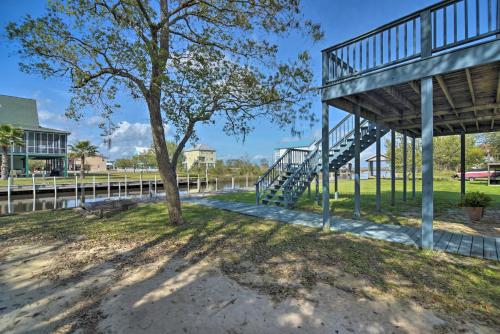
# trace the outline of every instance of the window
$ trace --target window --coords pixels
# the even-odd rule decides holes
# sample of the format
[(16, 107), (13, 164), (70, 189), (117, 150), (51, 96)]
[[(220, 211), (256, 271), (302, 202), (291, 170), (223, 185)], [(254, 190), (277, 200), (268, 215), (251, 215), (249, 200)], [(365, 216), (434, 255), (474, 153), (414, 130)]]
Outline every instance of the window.
[(31, 131), (29, 131), (28, 133), (27, 131), (28, 137), (28, 145), (27, 150), (28, 148), (28, 153), (34, 153), (35, 151), (35, 133)]
[(59, 150), (60, 145), (59, 140), (59, 134), (53, 134), (54, 137), (53, 142), (54, 149), (54, 153), (60, 153), (60, 148)]
[(61, 134), (59, 137), (60, 149), (60, 153), (66, 153), (66, 136), (65, 134)]
[(47, 133), (48, 141), (47, 143), (48, 147), (48, 153), (54, 153), (54, 134), (50, 133), (48, 135)]

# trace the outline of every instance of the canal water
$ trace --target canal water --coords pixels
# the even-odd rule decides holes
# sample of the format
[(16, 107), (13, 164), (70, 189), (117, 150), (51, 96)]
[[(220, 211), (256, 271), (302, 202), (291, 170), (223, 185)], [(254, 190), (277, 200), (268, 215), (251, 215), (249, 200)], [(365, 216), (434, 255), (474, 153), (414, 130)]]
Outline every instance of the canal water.
[[(54, 193), (37, 193), (34, 198), (33, 195), (12, 195), (10, 203), (8, 203), (7, 196), (0, 196), (0, 215), (4, 215), (10, 213), (16, 213), (78, 207), (81, 203), (81, 193), (79, 188), (77, 197), (75, 192), (66, 192), (58, 191), (56, 196)], [(109, 198), (107, 190), (100, 190), (96, 191), (95, 196), (92, 190), (85, 190), (84, 203), (97, 202), (112, 199), (138, 198), (159, 197), (164, 197), (165, 193), (161, 187), (157, 187), (157, 193), (154, 192), (154, 185), (150, 190), (147, 184), (143, 186), (142, 195), (139, 189), (132, 188), (127, 190), (127, 195), (122, 184), (121, 189), (111, 189)], [(207, 184), (201, 183), (199, 191), (196, 185), (190, 185), (189, 194), (208, 192), (216, 190), (215, 182)], [(217, 190), (226, 190), (233, 189), (233, 184), (230, 180), (229, 182), (218, 182), (217, 186)], [(245, 180), (239, 182), (234, 180), (234, 189), (242, 189), (247, 185)], [(180, 195), (186, 195), (188, 191), (187, 187), (180, 187)], [(253, 186), (253, 181), (249, 181), (249, 187)]]

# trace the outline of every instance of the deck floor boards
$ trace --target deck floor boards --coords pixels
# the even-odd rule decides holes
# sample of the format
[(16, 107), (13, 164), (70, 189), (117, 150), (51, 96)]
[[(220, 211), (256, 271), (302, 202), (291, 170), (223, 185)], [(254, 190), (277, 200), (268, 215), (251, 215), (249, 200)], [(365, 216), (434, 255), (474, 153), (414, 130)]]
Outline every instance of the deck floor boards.
[[(322, 227), (322, 218), (321, 214), (298, 211), (273, 206), (255, 205), (238, 202), (226, 201), (204, 198), (188, 198), (184, 200), (190, 203), (212, 207), (256, 217), (292, 224), (318, 228)], [(379, 224), (363, 220), (347, 219), (333, 216), (331, 220), (331, 227), (333, 231), (352, 233), (359, 236), (420, 247), (421, 239), (421, 228), (389, 224)], [(482, 237), (436, 230), (434, 234), (434, 248), (445, 252), (494, 260), (500, 260), (500, 238)]]

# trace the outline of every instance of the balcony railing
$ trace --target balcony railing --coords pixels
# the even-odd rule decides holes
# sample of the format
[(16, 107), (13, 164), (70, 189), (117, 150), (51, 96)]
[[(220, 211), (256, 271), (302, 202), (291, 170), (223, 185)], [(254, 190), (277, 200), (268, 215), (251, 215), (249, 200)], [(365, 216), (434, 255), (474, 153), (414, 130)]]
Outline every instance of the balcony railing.
[(337, 81), (383, 68), (407, 62), (454, 48), (469, 45), (475, 42), (496, 38), (494, 36), (500, 34), (500, 0), (447, 0), (394, 21), (367, 33), (324, 50), (323, 51), (323, 84)]

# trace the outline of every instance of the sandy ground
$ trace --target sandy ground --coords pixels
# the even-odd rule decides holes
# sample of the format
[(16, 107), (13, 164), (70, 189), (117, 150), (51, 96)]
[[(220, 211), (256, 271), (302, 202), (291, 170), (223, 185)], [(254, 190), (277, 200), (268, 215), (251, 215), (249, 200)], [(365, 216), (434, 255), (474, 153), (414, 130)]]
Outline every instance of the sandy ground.
[[(459, 329), (465, 332), (490, 333), (486, 328), (472, 327), (458, 328), (412, 302), (401, 302), (388, 297), (353, 294), (349, 287), (339, 288), (320, 283), (311, 290), (301, 292), (299, 297), (277, 301), (224, 275), (217, 260), (186, 261), (182, 256), (156, 256), (152, 253), (138, 254), (136, 245), (109, 244), (105, 246), (85, 240), (71, 240), (66, 243), (44, 241), (2, 245), (0, 253), (0, 333), (9, 333), (230, 333), (411, 333), (454, 332)], [(246, 280), (250, 284), (253, 277), (249, 276)]]

